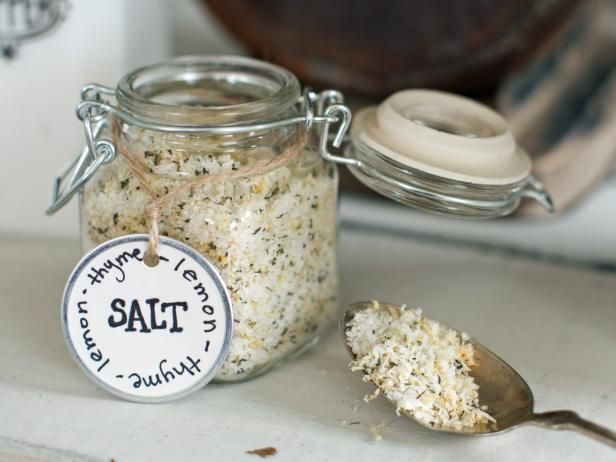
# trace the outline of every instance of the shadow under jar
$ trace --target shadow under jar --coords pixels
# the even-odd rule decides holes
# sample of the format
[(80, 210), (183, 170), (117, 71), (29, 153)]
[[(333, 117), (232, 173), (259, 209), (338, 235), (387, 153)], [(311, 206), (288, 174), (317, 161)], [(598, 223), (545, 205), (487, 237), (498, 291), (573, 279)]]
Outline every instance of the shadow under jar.
[(271, 171), (242, 178), (227, 178), (195, 186), (165, 202), (160, 209), (159, 226), (162, 234), (186, 243), (205, 256), (217, 267), (231, 296), (234, 315), (233, 338), (227, 358), (217, 376), (218, 381), (237, 381), (258, 375), (283, 358), (311, 343), (337, 311), (336, 237), (337, 168), (319, 155), (314, 137), (303, 124), (238, 133), (214, 134), (176, 131), (173, 126), (229, 126), (265, 123), (298, 115), (300, 87), (295, 77), (284, 69), (262, 62), (240, 57), (189, 57), (139, 69), (123, 78), (118, 85), (115, 94), (119, 108), (142, 122), (159, 126), (157, 130), (147, 129), (112, 116), (110, 129), (116, 150), (122, 153), (100, 168), (80, 194), (82, 233), (85, 251), (117, 236), (149, 232), (144, 210), (150, 199), (124, 157), (129, 156), (144, 173), (145, 179), (157, 196), (165, 195), (197, 177), (229, 174), (253, 166), (261, 160), (283, 155), (305, 139), (306, 143), (301, 151)]

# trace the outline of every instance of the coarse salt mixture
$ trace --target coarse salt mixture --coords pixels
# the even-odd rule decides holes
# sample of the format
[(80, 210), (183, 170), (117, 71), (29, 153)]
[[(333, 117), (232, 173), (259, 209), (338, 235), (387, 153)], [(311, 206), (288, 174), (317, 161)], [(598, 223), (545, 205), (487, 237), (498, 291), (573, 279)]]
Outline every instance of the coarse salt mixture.
[(418, 420), (434, 428), (448, 428), (457, 430), (496, 422), (487, 412), (487, 407), (479, 405), (479, 387), (468, 373), (474, 364), (474, 351), (467, 334), (461, 334), (423, 315), (421, 309), (399, 308), (389, 305), (384, 309), (375, 301), (373, 306), (357, 312), (346, 328), (346, 338), (355, 358), (350, 364), (351, 370), (364, 372), (363, 380), (374, 384), (377, 388), (374, 394), (367, 396), (365, 400), (373, 399), (381, 393), (397, 405), (396, 413), (404, 412), (412, 415)]
[[(318, 329), (333, 317), (337, 304), (337, 280), (335, 251), (337, 179), (334, 167), (322, 161), (317, 154), (305, 150), (288, 164), (262, 175), (202, 185), (175, 198), (161, 208), (159, 226), (162, 234), (186, 243), (208, 258), (218, 269), (231, 295), (234, 314), (234, 331), (229, 353), (217, 377), (221, 380), (238, 380), (264, 368), (310, 341)], [(87, 237), (86, 247), (92, 247), (117, 236), (149, 232), (143, 210), (148, 200), (124, 159), (118, 156), (87, 185), (82, 197), (82, 226)], [(190, 146), (186, 148), (160, 149), (171, 144), (152, 135), (130, 141), (132, 155), (141, 163), (153, 188), (160, 194), (165, 194), (196, 176), (236, 170), (253, 164), (264, 156), (274, 156), (272, 149), (261, 148), (228, 154), (223, 153), (207, 154)]]

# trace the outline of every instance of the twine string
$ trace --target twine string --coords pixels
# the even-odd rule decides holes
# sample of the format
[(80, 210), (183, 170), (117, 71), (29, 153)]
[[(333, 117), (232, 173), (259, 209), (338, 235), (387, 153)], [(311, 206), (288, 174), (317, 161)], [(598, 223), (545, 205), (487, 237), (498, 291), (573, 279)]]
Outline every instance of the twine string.
[(125, 159), (129, 168), (150, 200), (143, 209), (148, 225), (149, 233), (148, 248), (144, 256), (144, 261), (152, 266), (158, 264), (158, 246), (160, 239), (159, 223), (161, 207), (170, 200), (193, 188), (223, 181), (265, 174), (285, 165), (293, 159), (302, 149), (306, 141), (307, 135), (305, 130), (300, 130), (294, 143), (281, 153), (271, 158), (259, 160), (250, 166), (231, 171), (227, 171), (215, 174), (201, 176), (185, 182), (180, 186), (163, 195), (159, 196), (151, 185), (141, 163), (127, 150), (123, 148), (114, 135), (114, 142), (120, 155)]

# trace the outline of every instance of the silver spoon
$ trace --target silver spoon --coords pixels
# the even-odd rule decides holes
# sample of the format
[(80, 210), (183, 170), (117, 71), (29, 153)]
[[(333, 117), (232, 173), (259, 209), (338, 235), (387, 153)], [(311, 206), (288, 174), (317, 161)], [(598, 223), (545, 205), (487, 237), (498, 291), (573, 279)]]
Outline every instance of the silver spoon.
[[(471, 339), (475, 354), (476, 365), (472, 368), (470, 373), (479, 387), (479, 404), (488, 406), (487, 412), (497, 420), (495, 425), (479, 425), (461, 430), (450, 428), (435, 428), (417, 419), (410, 413), (402, 411), (408, 417), (420, 424), (433, 430), (459, 434), (476, 435), (498, 434), (518, 427), (525, 424), (533, 424), (548, 428), (560, 430), (573, 430), (594, 438), (616, 449), (616, 433), (604, 427), (582, 418), (572, 410), (561, 410), (539, 413), (534, 413), (534, 399), (531, 389), (521, 376), (503, 360), (473, 339)], [(375, 307), (375, 302), (359, 302), (348, 306), (344, 313), (340, 326), (346, 347), (353, 358), (356, 358), (347, 342), (346, 331), (350, 322), (358, 311)], [(400, 309), (399, 305), (378, 302), (379, 310)]]

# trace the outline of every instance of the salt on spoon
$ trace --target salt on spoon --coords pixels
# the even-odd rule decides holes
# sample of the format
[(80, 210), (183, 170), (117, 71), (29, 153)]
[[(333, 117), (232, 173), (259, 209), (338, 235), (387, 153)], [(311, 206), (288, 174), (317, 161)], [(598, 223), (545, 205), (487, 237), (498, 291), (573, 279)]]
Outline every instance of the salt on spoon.
[[(443, 432), (468, 435), (493, 435), (513, 429), (525, 424), (533, 424), (553, 429), (577, 431), (616, 448), (616, 433), (606, 428), (587, 420), (570, 410), (562, 410), (540, 413), (534, 413), (534, 397), (527, 383), (511, 366), (479, 343), (465, 334), (423, 316), (420, 311), (412, 310), (408, 315), (404, 306), (379, 302), (358, 302), (347, 307), (341, 321), (341, 330), (345, 344), (353, 359), (352, 364), (354, 369), (363, 369), (365, 381), (376, 381), (377, 394), (382, 394), (396, 406), (397, 411), (430, 429)], [(437, 419), (430, 421), (425, 409), (414, 399), (410, 400), (401, 392), (410, 390), (395, 387), (395, 377), (387, 375), (388, 367), (381, 362), (386, 358), (392, 367), (396, 366), (408, 372), (413, 370), (412, 358), (398, 357), (391, 363), (392, 338), (397, 335), (386, 327), (412, 320), (411, 330), (421, 328), (434, 331), (435, 336), (445, 339), (450, 346), (459, 348), (454, 355), (462, 355), (462, 369), (470, 365), (469, 369), (453, 377), (449, 374), (447, 380), (451, 381), (465, 377), (473, 383), (463, 387), (462, 406), (476, 407), (472, 419), (461, 417), (445, 413), (452, 419), (442, 418), (444, 412), (436, 413)], [(399, 352), (418, 351), (408, 337), (408, 329), (401, 328), (403, 343), (393, 349)], [(438, 366), (428, 365), (428, 369), (437, 368), (442, 371), (445, 359), (437, 357), (438, 351), (421, 357), (439, 361)], [(381, 375), (376, 374), (376, 370), (361, 359), (371, 353)], [(367, 334), (379, 337), (377, 344), (372, 337), (361, 344), (358, 336)], [(429, 387), (431, 393), (445, 389), (437, 383)], [(473, 403), (473, 390), (477, 395), (478, 401)], [(361, 314), (354, 323), (355, 315)], [(449, 400), (456, 400), (454, 395)]]

